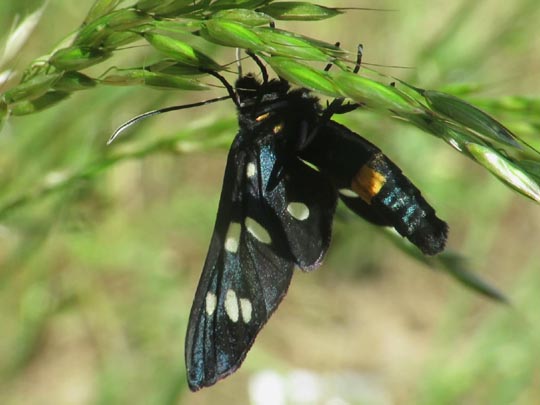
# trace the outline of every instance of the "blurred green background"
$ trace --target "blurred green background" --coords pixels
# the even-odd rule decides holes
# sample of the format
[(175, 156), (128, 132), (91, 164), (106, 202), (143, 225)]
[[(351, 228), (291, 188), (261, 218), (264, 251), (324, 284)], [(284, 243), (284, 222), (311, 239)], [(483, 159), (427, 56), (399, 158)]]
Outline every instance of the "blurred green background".
[[(469, 257), (472, 268), (505, 292), (513, 306), (500, 306), (470, 292), (442, 273), (428, 268), (399, 250), (382, 232), (341, 210), (336, 218), (333, 244), (323, 267), (310, 274), (297, 273), (285, 300), (258, 338), (241, 370), (217, 385), (192, 395), (187, 389), (183, 353), (188, 314), (213, 227), (227, 148), (236, 130), (234, 107), (230, 101), (158, 117), (139, 124), (124, 141), (107, 148), (105, 143), (114, 129), (132, 116), (154, 108), (203, 100), (224, 94), (223, 88), (208, 92), (158, 91), (146, 88), (101, 87), (77, 94), (50, 110), (5, 122), (0, 135), (0, 398), (1, 404), (249, 404), (249, 387), (257, 373), (270, 368), (286, 381), (292, 370), (307, 370), (330, 388), (315, 403), (289, 399), (287, 403), (362, 404), (540, 404), (540, 251), (540, 207), (509, 190), (492, 176), (433, 137), (391, 119), (360, 111), (339, 119), (373, 141), (403, 169), (452, 228), (448, 248)], [(341, 41), (342, 47), (354, 52), (358, 43), (364, 43), (366, 64), (382, 65), (376, 69), (424, 88), (449, 89), (488, 111), (518, 133), (538, 145), (540, 113), (537, 108), (514, 110), (511, 96), (529, 96), (538, 103), (540, 84), (540, 5), (537, 0), (469, 0), (341, 1), (324, 5), (390, 8), (394, 11), (350, 11), (345, 15), (323, 22), (279, 23), (281, 27), (331, 42)], [(33, 35), (16, 60), (15, 69), (21, 72), (34, 58), (47, 53), (81, 23), (93, 1), (50, 1)], [(42, 2), (6, 0), (0, 3), (0, 39), (5, 37), (17, 16), (24, 17)], [(149, 52), (148, 45), (120, 53), (109, 65), (143, 64)], [(176, 138), (174, 153), (150, 149), (157, 140)], [(222, 64), (234, 61), (233, 49), (214, 55)], [(95, 75), (106, 69), (100, 65), (90, 70)], [(69, 178), (64, 187), (48, 190)]]

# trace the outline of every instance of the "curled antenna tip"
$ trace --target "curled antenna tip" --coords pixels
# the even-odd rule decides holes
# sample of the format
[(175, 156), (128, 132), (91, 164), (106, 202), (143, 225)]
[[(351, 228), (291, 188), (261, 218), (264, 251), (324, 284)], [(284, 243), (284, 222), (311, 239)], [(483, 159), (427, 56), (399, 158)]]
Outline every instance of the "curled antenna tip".
[(109, 145), (117, 139), (127, 128), (140, 121), (149, 117), (167, 112), (191, 108), (213, 103), (231, 98), (231, 94), (226, 96), (219, 97), (212, 99), (203, 101), (190, 104), (181, 105), (168, 107), (156, 110), (149, 111), (142, 114), (136, 116), (132, 118), (123, 124), (115, 130), (109, 139), (106, 144)]
[(137, 116), (133, 118), (126, 122), (116, 129), (107, 142), (107, 146), (111, 144), (121, 133), (136, 122), (152, 115), (159, 114), (158, 110), (153, 110), (155, 111), (150, 111)]

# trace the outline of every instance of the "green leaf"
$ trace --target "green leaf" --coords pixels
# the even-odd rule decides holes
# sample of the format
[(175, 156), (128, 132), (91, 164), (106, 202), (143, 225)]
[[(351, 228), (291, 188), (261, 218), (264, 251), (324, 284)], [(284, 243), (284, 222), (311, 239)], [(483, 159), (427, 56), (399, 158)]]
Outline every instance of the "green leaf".
[(540, 203), (540, 186), (529, 174), (518, 165), (505, 158), (501, 155), (491, 148), (477, 144), (471, 143), (467, 145), (467, 149), (475, 159), (505, 183), (527, 197), (539, 203)]
[(122, 9), (111, 13), (104, 17), (104, 22), (106, 20), (107, 28), (118, 31), (124, 31), (136, 27), (153, 20), (150, 16), (133, 9)]
[(77, 72), (66, 72), (54, 83), (53, 88), (59, 91), (71, 92), (81, 90), (85, 90), (93, 87), (97, 84), (95, 80), (81, 73)]
[[(155, 30), (165, 31), (173, 33), (188, 34), (192, 34), (193, 32), (201, 29), (203, 25), (203, 21), (193, 19), (177, 20), (179, 19), (170, 20), (165, 19), (161, 20), (155, 20), (150, 24), (147, 25), (150, 26)], [(140, 31), (141, 35), (144, 31)]]
[(521, 149), (522, 145), (514, 134), (500, 123), (484, 112), (461, 99), (451, 95), (431, 90), (425, 90), (420, 92), (426, 99), (431, 108), (435, 111), (483, 135), (492, 140)]
[[(436, 128), (441, 129), (441, 137), (457, 151), (475, 159), (469, 152), (468, 145), (473, 144), (479, 144), (488, 147), (482, 140), (478, 140), (475, 134), (467, 129), (452, 123), (447, 123), (438, 119), (434, 119), (430, 124), (437, 122)], [(430, 125), (431, 128), (433, 125)]]
[(108, 14), (114, 10), (118, 6), (122, 0), (96, 0), (89, 11), (83, 25), (86, 25), (92, 21), (104, 15)]
[(508, 304), (509, 302), (504, 294), (486, 281), (481, 278), (476, 274), (467, 269), (466, 261), (463, 257), (450, 252), (444, 252), (436, 257), (438, 261), (442, 266), (443, 270), (465, 286), (489, 298), (502, 303)]
[(50, 91), (39, 97), (32, 100), (27, 100), (16, 103), (9, 106), (10, 112), (13, 115), (17, 116), (29, 114), (41, 111), (52, 106), (70, 96), (70, 93), (61, 91)]
[(3, 125), (3, 124), (8, 116), (8, 107), (6, 103), (2, 101), (0, 101), (0, 130), (2, 129)]
[(271, 1), (267, 0), (214, 0), (209, 8), (209, 9), (214, 11), (218, 10), (231, 9), (254, 9)]
[(122, 46), (124, 46), (140, 39), (140, 35), (136, 33), (132, 32), (114, 32), (105, 38), (100, 46), (104, 49), (113, 51)]
[(263, 42), (254, 32), (251, 28), (239, 23), (222, 19), (211, 19), (205, 22), (201, 30), (201, 35), (206, 39), (214, 43), (225, 46), (242, 48), (251, 50), (252, 51), (260, 51), (265, 50), (265, 46)]
[(72, 46), (73, 47), (64, 48), (57, 51), (50, 57), (49, 62), (50, 64), (60, 70), (80, 70), (99, 63), (105, 60), (111, 56), (110, 52), (90, 47), (86, 47)]
[(253, 27), (258, 26), (264, 25), (268, 25), (272, 20), (270, 17), (262, 13), (247, 9), (229, 9), (225, 10), (219, 11), (213, 14), (212, 18), (219, 19), (230, 20), (238, 22), (247, 26)]
[(152, 72), (158, 72), (173, 75), (179, 76), (194, 75), (200, 75), (205, 74), (198, 68), (193, 66), (189, 66), (172, 59), (164, 59), (154, 64), (138, 68), (141, 69), (145, 69)]
[(116, 73), (110, 74), (101, 79), (103, 83), (113, 85), (131, 85), (136, 84), (145, 85), (153, 87), (189, 90), (207, 90), (209, 87), (194, 79), (186, 78), (157, 72), (153, 72), (143, 69), (128, 69), (124, 70), (121, 70)]
[(123, 32), (145, 24), (152, 21), (152, 17), (132, 9), (121, 9), (101, 17), (82, 28), (77, 35), (74, 44), (82, 47), (95, 48), (100, 47), (106, 38), (117, 31)]
[[(271, 53), (274, 55), (286, 56), (299, 59), (319, 61), (327, 61), (331, 58), (316, 45), (312, 45), (307, 39), (301, 36), (297, 36), (286, 31), (270, 28), (257, 28), (253, 30), (265, 44), (272, 48)], [(337, 51), (340, 48), (334, 47)]]
[(213, 60), (202, 52), (194, 48), (190, 45), (182, 41), (163, 35), (151, 33), (143, 33), (143, 37), (157, 50), (173, 58), (178, 62), (188, 66), (201, 67), (212, 70), (222, 70), (218, 63)]
[(196, 7), (197, 2), (193, 0), (139, 0), (135, 6), (136, 9), (147, 12), (152, 12), (158, 14), (160, 14), (164, 12), (168, 13), (186, 8), (193, 9)]
[(257, 10), (279, 20), (290, 20), (313, 21), (321, 20), (330, 18), (343, 13), (339, 9), (326, 7), (306, 2), (274, 2)]
[[(283, 42), (287, 45), (287, 41), (300, 40), (302, 45), (306, 43), (315, 48), (320, 49), (320, 51), (327, 55), (335, 57), (342, 57), (347, 55), (347, 52), (333, 44), (309, 37), (292, 32), (269, 27), (261, 27), (254, 30), (259, 36), (266, 36), (270, 40), (273, 38), (272, 33), (276, 34), (276, 42), (279, 43)], [(282, 37), (288, 37), (287, 39)]]
[(426, 110), (426, 112), (422, 114), (400, 114), (400, 118), (404, 119), (424, 131), (432, 134), (442, 139), (459, 152), (475, 159), (468, 151), (467, 146), (470, 143), (475, 143), (487, 146), (487, 144), (474, 133), (468, 129), (454, 122), (450, 122), (443, 117)]
[(208, 86), (194, 79), (183, 78), (181, 77), (165, 74), (151, 72), (147, 72), (144, 76), (144, 85), (154, 87), (161, 88), (165, 88), (186, 90), (193, 91), (207, 90), (210, 88)]
[(416, 114), (424, 112), (422, 106), (404, 93), (392, 86), (377, 82), (350, 72), (341, 71), (333, 75), (335, 78), (335, 82), (343, 95), (352, 99), (371, 108), (381, 110), (385, 110), (400, 114)]
[(282, 57), (268, 57), (264, 60), (270, 64), (276, 73), (281, 77), (296, 84), (321, 93), (331, 96), (338, 96), (339, 92), (327, 72), (315, 69), (290, 59)]
[[(156, 8), (163, 5), (167, 5), (171, 3), (173, 1), (169, 0), (170, 1), (164, 0), (140, 0), (135, 4), (135, 8), (142, 11), (149, 12), (153, 11)], [(184, 5), (188, 5), (192, 2), (189, 0), (183, 0)]]
[(540, 162), (531, 160), (521, 160), (519, 163), (520, 167), (522, 167), (528, 174), (532, 176), (539, 182), (540, 182)]
[[(168, 4), (172, 1), (160, 0), (140, 0), (136, 3), (135, 4), (135, 8), (142, 11), (149, 12), (153, 10), (155, 8), (163, 4)], [(192, 2), (188, 0), (183, 1), (188, 4)]]
[(2, 97), (5, 103), (10, 104), (27, 99), (35, 99), (41, 96), (51, 89), (52, 85), (61, 77), (61, 74), (53, 74), (49, 75), (40, 75), (18, 85), (4, 93)]
[(411, 257), (419, 261), (424, 263), (435, 270), (443, 271), (454, 278), (466, 287), (489, 298), (502, 303), (508, 304), (509, 302), (503, 293), (469, 269), (468, 261), (462, 256), (451, 251), (445, 251), (435, 256), (426, 256), (421, 253), (418, 248), (405, 239), (394, 230), (387, 228), (374, 227), (383, 232), (398, 248)]
[(157, 16), (164, 17), (172, 17), (181, 16), (186, 14), (195, 12), (200, 10), (203, 11), (207, 9), (211, 2), (210, 0), (198, 0), (200, 1), (192, 0), (176, 0), (168, 2), (161, 2), (162, 4), (155, 7), (150, 11)]

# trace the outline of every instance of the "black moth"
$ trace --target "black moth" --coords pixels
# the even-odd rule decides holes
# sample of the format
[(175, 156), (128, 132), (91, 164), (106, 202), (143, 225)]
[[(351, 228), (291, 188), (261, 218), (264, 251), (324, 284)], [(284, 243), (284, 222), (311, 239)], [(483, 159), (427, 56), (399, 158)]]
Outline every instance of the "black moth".
[(288, 82), (282, 79), (268, 81), (264, 70), (262, 83), (250, 75), (239, 77), (234, 90), (227, 86), (238, 107), (239, 131), (229, 151), (215, 226), (204, 268), (195, 296), (189, 320), (185, 351), (189, 388), (194, 391), (214, 384), (240, 367), (256, 336), (286, 294), (295, 266), (305, 271), (313, 270), (319, 266), (329, 246), (334, 212), (338, 197), (354, 212), (371, 223), (394, 228), (427, 255), (437, 254), (444, 249), (448, 228), (399, 168), (375, 146), (354, 132), (330, 119), (333, 113), (346, 112), (348, 107), (337, 103), (324, 110), (306, 88), (291, 90)]

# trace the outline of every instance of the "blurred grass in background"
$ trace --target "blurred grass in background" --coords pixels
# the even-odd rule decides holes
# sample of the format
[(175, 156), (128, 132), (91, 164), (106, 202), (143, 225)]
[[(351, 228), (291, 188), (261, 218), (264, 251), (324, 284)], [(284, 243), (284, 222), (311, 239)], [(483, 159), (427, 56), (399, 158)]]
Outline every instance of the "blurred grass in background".
[[(506, 291), (514, 306), (499, 306), (467, 291), (442, 274), (431, 271), (396, 249), (383, 233), (342, 211), (336, 220), (333, 245), (324, 266), (310, 275), (297, 274), (285, 301), (258, 338), (241, 371), (214, 387), (192, 395), (187, 391), (183, 353), (188, 314), (213, 227), (227, 147), (236, 130), (234, 106), (228, 102), (170, 114), (139, 124), (125, 143), (107, 149), (105, 142), (118, 125), (140, 112), (172, 104), (183, 104), (225, 94), (221, 89), (210, 92), (165, 92), (140, 88), (101, 88), (76, 94), (58, 106), (35, 115), (11, 119), (0, 136), (0, 202), (3, 207), (21, 194), (27, 200), (3, 216), (0, 229), (0, 399), (3, 404), (59, 404), (108, 403), (176, 404), (247, 403), (248, 380), (253, 373), (269, 367), (283, 373), (300, 367), (326, 375), (353, 372), (370, 382), (378, 403), (445, 404), (534, 404), (540, 402), (540, 324), (539, 207), (512, 192), (478, 166), (435, 139), (411, 127), (367, 112), (349, 114), (340, 120), (376, 143), (404, 170), (451, 227), (449, 247), (469, 257), (474, 269)], [(536, 0), (456, 2), (413, 0), (403, 3), (387, 1), (341, 1), (331, 5), (393, 8), (393, 12), (354, 12), (322, 22), (282, 23), (278, 26), (331, 42), (340, 41), (344, 49), (353, 51), (360, 41), (365, 47), (364, 62), (387, 66), (376, 69), (424, 88), (449, 89), (479, 105), (528, 140), (538, 136), (540, 124), (538, 105), (540, 70), (538, 25), (540, 8)], [(21, 70), (35, 57), (48, 52), (81, 22), (93, 1), (50, 2), (27, 46), (16, 60)], [(24, 16), (42, 4), (36, 1), (5, 1), (0, 4), (0, 35), (5, 37), (16, 15)], [(118, 154), (129, 157), (157, 139), (175, 136), (190, 140), (178, 143), (178, 154), (149, 153), (143, 158), (112, 159)], [(60, 191), (45, 197), (48, 187), (89, 166), (92, 174), (81, 176)], [(145, 46), (125, 52), (125, 57), (144, 65)], [(516, 95), (533, 97), (529, 108), (515, 109)], [(224, 64), (235, 60), (233, 49), (214, 57)], [(112, 164), (93, 165), (110, 155)]]

